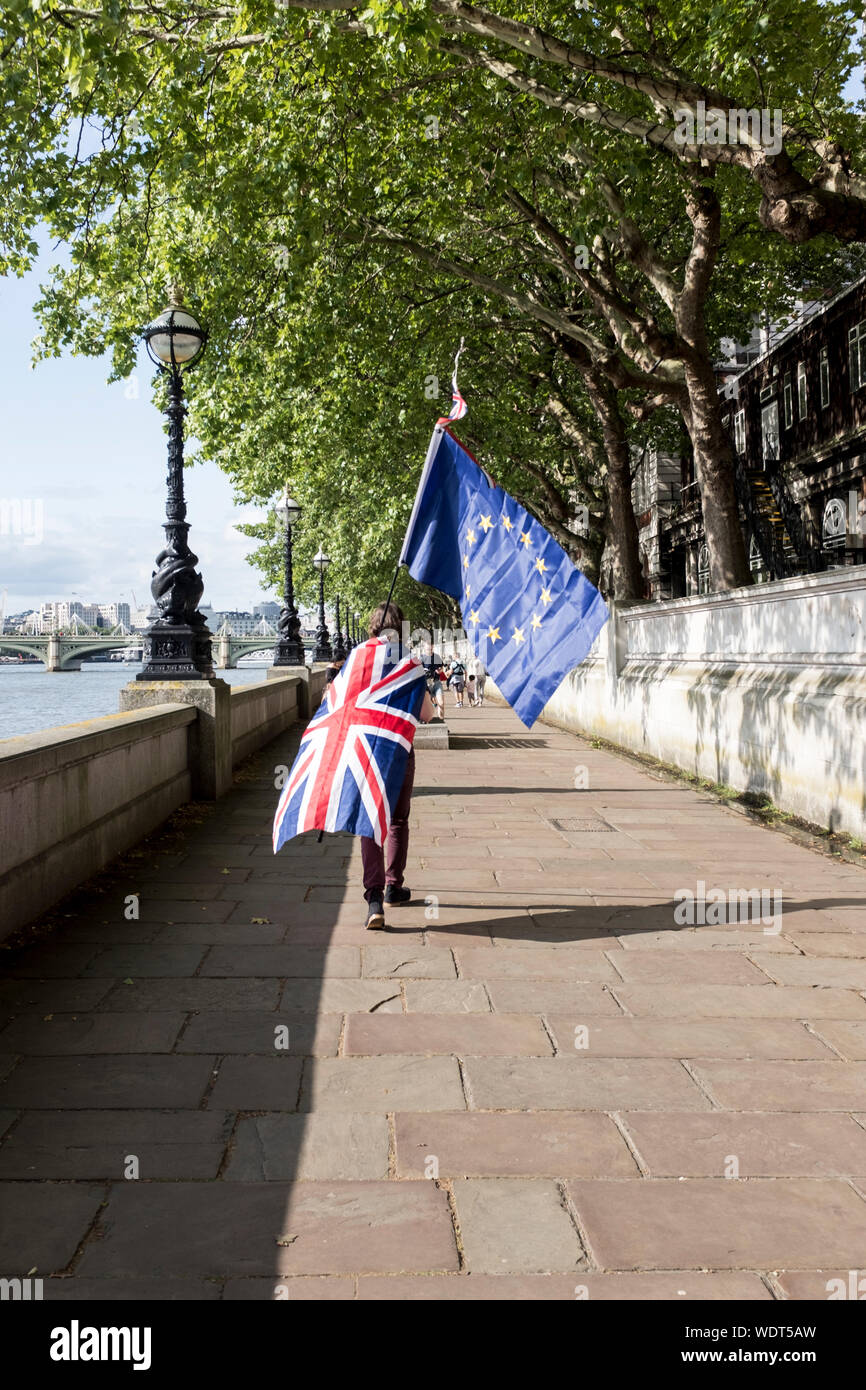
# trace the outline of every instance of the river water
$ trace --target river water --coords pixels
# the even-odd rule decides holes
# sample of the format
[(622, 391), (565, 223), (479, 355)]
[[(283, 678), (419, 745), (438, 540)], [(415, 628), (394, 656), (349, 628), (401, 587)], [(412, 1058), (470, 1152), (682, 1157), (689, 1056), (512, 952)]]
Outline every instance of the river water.
[[(43, 664), (24, 664), (0, 663), (0, 740), (118, 712), (118, 695), (123, 686), (134, 679), (141, 668), (140, 664), (117, 662), (84, 663), (78, 672), (47, 673)], [(264, 659), (261, 665), (246, 665), (232, 670), (218, 671), (217, 675), (231, 684), (252, 683), (265, 680), (268, 664)]]

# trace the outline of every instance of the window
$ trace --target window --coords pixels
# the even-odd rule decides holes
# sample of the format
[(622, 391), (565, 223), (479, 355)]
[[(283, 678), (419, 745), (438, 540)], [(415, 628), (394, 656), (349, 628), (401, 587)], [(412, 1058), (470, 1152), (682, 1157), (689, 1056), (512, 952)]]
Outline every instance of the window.
[(745, 410), (740, 410), (734, 414), (734, 442), (736, 451), (740, 454), (745, 453), (746, 447), (745, 422)]
[(702, 544), (698, 550), (697, 563), (698, 594), (706, 594), (710, 592), (710, 573), (708, 547)]
[(762, 451), (764, 460), (779, 460), (779, 437), (778, 402), (773, 402), (763, 408), (761, 413), (762, 435)]
[(798, 418), (801, 421), (807, 418), (807, 385), (805, 364), (801, 361), (797, 366), (797, 374), (796, 378), (797, 382)]
[(829, 370), (828, 349), (825, 347), (820, 350), (819, 362), (820, 384), (820, 399), (822, 408), (826, 408), (830, 402), (830, 375)]
[(866, 319), (850, 330), (848, 335), (849, 349), (849, 368), (851, 387), (852, 392), (866, 384)]
[(791, 373), (786, 373), (783, 380), (784, 422), (786, 428), (791, 426), (793, 422), (793, 394)]

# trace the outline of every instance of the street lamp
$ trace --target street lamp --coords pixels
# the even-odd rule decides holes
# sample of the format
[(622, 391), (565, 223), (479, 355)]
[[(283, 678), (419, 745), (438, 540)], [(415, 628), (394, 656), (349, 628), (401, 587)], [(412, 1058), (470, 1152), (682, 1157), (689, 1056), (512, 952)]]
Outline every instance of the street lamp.
[(356, 612), (353, 616), (354, 620), (354, 635), (355, 645), (358, 645), (360, 641), (360, 614)]
[(334, 661), (344, 661), (346, 657), (347, 653), (341, 628), (340, 607), (340, 598), (337, 594), (336, 601), (336, 634), (333, 651)]
[(345, 646), (348, 655), (354, 648), (355, 644), (352, 626), (352, 616), (346, 607), (344, 614), (345, 636)]
[(330, 559), (320, 546), (319, 550), (313, 560), (313, 564), (319, 571), (319, 623), (316, 635), (316, 645), (313, 659), (318, 662), (333, 660), (333, 654), (330, 640), (330, 636), (325, 617), (324, 594), (324, 574), (330, 563)]
[(169, 304), (141, 334), (152, 362), (167, 375), (167, 403), (164, 409), (169, 421), (167, 495), (164, 548), (157, 557), (150, 588), (158, 613), (144, 635), (144, 669), (137, 675), (137, 681), (208, 679), (213, 677), (211, 635), (198, 608), (205, 587), (197, 569), (198, 557), (189, 549), (183, 474), (183, 424), (186, 413), (182, 373), (198, 359), (208, 335), (194, 317), (182, 307), (180, 290), (171, 286)]
[(301, 506), (290, 497), (287, 483), (283, 495), (275, 510), (277, 516), (283, 525), (285, 534), (284, 571), (284, 603), (278, 622), (279, 637), (274, 649), (273, 666), (293, 666), (305, 664), (305, 657), (301, 636), (301, 626), (294, 600), (292, 561), (292, 529), (301, 513)]

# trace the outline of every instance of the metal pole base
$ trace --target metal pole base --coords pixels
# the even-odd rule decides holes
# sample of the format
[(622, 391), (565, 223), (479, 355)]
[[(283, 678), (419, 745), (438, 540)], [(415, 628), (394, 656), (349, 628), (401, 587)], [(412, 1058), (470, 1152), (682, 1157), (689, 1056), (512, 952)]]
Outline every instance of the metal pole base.
[(144, 636), (143, 644), (144, 668), (136, 677), (136, 681), (172, 681), (213, 679), (214, 675), (212, 661), (211, 634), (206, 627), (194, 627), (187, 624), (167, 625), (161, 626), (154, 625)]

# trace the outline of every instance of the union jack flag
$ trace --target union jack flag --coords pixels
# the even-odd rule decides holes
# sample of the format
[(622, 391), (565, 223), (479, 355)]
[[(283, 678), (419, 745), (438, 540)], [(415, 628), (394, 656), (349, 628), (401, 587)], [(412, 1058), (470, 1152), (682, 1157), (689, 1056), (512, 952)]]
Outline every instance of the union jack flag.
[(403, 781), (426, 689), (424, 665), (381, 636), (358, 645), (347, 659), (305, 731), (300, 748), (277, 807), (273, 830), (274, 854), (289, 839), (308, 830), (345, 831), (384, 843)]

